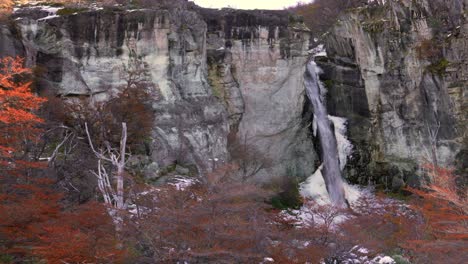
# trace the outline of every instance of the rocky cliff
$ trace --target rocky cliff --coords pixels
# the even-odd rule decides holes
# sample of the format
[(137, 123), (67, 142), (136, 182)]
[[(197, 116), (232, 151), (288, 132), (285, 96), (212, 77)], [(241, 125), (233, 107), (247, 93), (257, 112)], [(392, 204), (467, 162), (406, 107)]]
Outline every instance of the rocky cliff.
[[(106, 100), (124, 87), (129, 67), (137, 67), (141, 72), (141, 81), (150, 92), (154, 117), (153, 137), (147, 139), (151, 152), (146, 171), (149, 177), (158, 177), (158, 170), (175, 164), (190, 165), (200, 173), (207, 173), (233, 159), (244, 159), (244, 164), (251, 164), (256, 175), (261, 181), (288, 174), (305, 178), (313, 172), (316, 157), (310, 131), (311, 111), (304, 96), (303, 79), (310, 34), (303, 24), (285, 11), (246, 11), (229, 9), (217, 10), (200, 8), (192, 4), (185, 4), (180, 7), (132, 10), (116, 7), (83, 9), (40, 7), (17, 9), (8, 23), (0, 25), (0, 55), (23, 55), (28, 65), (36, 69), (38, 88), (72, 100), (77, 97), (92, 100)], [(461, 174), (466, 174), (467, 138), (466, 134), (468, 65), (468, 25), (466, 21), (467, 0), (451, 0), (419, 1), (401, 0), (369, 5), (351, 10), (339, 19), (324, 39), (328, 56), (315, 59), (324, 71), (321, 77), (328, 89), (329, 114), (348, 118), (349, 138), (355, 146), (353, 156), (346, 169), (348, 180), (361, 183), (378, 182), (397, 189), (404, 183), (416, 184), (421, 181), (413, 175), (423, 175), (419, 165), (427, 162), (458, 167)]]
[(303, 84), (303, 75), (308, 57), (309, 33), (307, 28), (283, 11), (246, 11), (224, 10), (220, 12), (213, 10), (203, 10), (202, 13), (208, 23), (208, 38), (209, 78), (216, 95), (225, 105), (229, 115), (230, 131), (237, 142), (250, 147), (247, 151), (259, 152), (268, 169), (260, 172), (258, 177), (284, 176), (285, 173), (292, 173), (304, 179), (313, 171), (314, 151), (308, 127), (311, 120), (303, 115), (305, 100)]
[(307, 124), (303, 119), (304, 98), (302, 80), (307, 53), (309, 34), (302, 24), (293, 22), (287, 12), (263, 11), (210, 10), (191, 6), (183, 8), (126, 10), (117, 8), (67, 9), (46, 7), (21, 8), (15, 11), (10, 22), (1, 26), (0, 43), (0, 55), (19, 55), (25, 57), (27, 65), (41, 70), (36, 80), (40, 91), (52, 91), (57, 95), (66, 98), (88, 98), (92, 100), (106, 100), (124, 86), (127, 69), (137, 63), (142, 72), (141, 80), (151, 92), (155, 126), (151, 142), (151, 175), (160, 168), (174, 164), (195, 165), (200, 173), (210, 172), (231, 158), (229, 145), (241, 142), (254, 146), (256, 153), (269, 162), (259, 173), (259, 177), (285, 176), (287, 170), (292, 170), (304, 177), (309, 175), (313, 168), (314, 153)]
[(403, 0), (401, 1), (387, 1), (382, 5), (371, 5), (351, 10), (339, 20), (325, 38), (328, 58), (321, 58), (319, 64), (325, 71), (323, 78), (329, 89), (328, 100), (331, 113), (349, 118), (350, 138), (357, 147), (352, 162), (348, 167), (348, 177), (360, 182), (380, 179), (389, 186), (399, 187), (404, 180), (414, 184), (418, 181), (411, 177), (422, 163), (429, 162), (445, 166), (463, 166), (463, 153), (466, 153), (467, 143), (466, 126), (467, 122), (468, 46), (467, 1), (461, 0), (441, 1), (415, 1)]

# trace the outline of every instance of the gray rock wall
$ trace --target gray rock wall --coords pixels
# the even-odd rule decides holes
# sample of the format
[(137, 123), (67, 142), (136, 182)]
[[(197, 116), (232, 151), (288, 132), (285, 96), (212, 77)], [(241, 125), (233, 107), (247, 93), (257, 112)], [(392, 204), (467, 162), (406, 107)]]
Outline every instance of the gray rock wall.
[(52, 17), (45, 10), (26, 8), (16, 12), (13, 17), (14, 23), (2, 26), (0, 38), (0, 55), (24, 54), (28, 66), (41, 68), (41, 75), (37, 76), (39, 89), (51, 91), (66, 98), (85, 97), (98, 101), (107, 99), (125, 86), (127, 70), (135, 62), (143, 72), (142, 79), (152, 94), (155, 125), (152, 138), (152, 160), (162, 167), (176, 163), (196, 166), (199, 172), (206, 173), (230, 160), (228, 137), (233, 143), (235, 138), (247, 139), (249, 144), (253, 144), (261, 154), (271, 159), (272, 166), (260, 173), (258, 177), (284, 176), (287, 169), (301, 170), (301, 176), (309, 175), (313, 168), (314, 153), (306, 123), (301, 119), (304, 100), (302, 76), (307, 58), (308, 36), (305, 28), (298, 23), (291, 24), (287, 12), (209, 10), (196, 8), (161, 10), (128, 10), (110, 9), (82, 11), (72, 14)]
[(209, 27), (208, 38), (208, 52), (210, 60), (210, 80), (219, 97), (227, 107), (229, 113), (231, 132), (235, 133), (237, 140), (252, 146), (265, 156), (259, 158), (272, 161), (256, 177), (265, 178), (283, 176), (287, 173), (303, 178), (309, 176), (314, 167), (315, 154), (308, 126), (311, 120), (303, 117), (304, 96), (303, 81), (304, 66), (308, 59), (309, 31), (300, 23), (296, 23), (286, 16), (277, 16), (282, 12), (274, 11), (242, 11), (224, 10), (218, 17), (207, 10), (204, 15), (207, 19)]
[(466, 20), (467, 1), (460, 0), (443, 2), (438, 8), (434, 3), (442, 1), (388, 1), (384, 6), (361, 8), (351, 11), (340, 19), (326, 38), (326, 47), (330, 58), (322, 58), (321, 65), (325, 70), (324, 78), (329, 87), (329, 107), (332, 113), (349, 118), (351, 139), (358, 146), (354, 159), (354, 165), (361, 171), (368, 171), (368, 175), (358, 175), (354, 169), (348, 170), (348, 176), (353, 177), (365, 176), (373, 178), (379, 177), (380, 172), (389, 176), (388, 183), (392, 176), (408, 178), (420, 164), (434, 161), (432, 147), (434, 147), (439, 165), (448, 166), (454, 165), (457, 153), (466, 146), (468, 63), (468, 24)]
[(213, 159), (228, 160), (227, 145), (227, 136), (229, 129), (227, 122), (227, 112), (223, 106), (212, 94), (212, 90), (206, 78), (207, 67), (206, 60), (206, 24), (196, 12), (178, 9), (169, 11), (165, 10), (136, 10), (130, 11), (98, 10), (82, 12), (73, 15), (61, 16), (41, 20), (31, 16), (39, 12), (34, 10), (21, 10), (16, 13), (16, 26), (21, 33), (20, 40), (24, 49), (28, 65), (43, 68), (43, 74), (38, 79), (39, 88), (43, 90), (53, 90), (57, 94), (66, 97), (86, 96), (93, 100), (106, 100), (126, 85), (127, 70), (132, 62), (137, 60), (143, 72), (142, 79), (153, 96), (154, 134), (152, 138), (152, 158), (161, 168), (177, 162), (183, 164), (195, 164), (200, 172), (207, 172), (214, 169)]

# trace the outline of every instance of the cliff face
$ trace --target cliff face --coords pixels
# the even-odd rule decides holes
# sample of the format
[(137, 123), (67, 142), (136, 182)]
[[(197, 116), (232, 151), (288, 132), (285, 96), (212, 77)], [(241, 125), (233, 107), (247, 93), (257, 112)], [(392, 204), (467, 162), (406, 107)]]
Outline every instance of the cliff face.
[(11, 24), (1, 26), (0, 43), (0, 55), (16, 55), (25, 56), (29, 66), (41, 69), (37, 79), (39, 89), (51, 91), (66, 98), (84, 97), (94, 100), (106, 100), (124, 86), (130, 67), (137, 67), (141, 73), (141, 81), (151, 91), (155, 125), (151, 142), (152, 159), (160, 168), (175, 163), (196, 166), (199, 172), (208, 172), (230, 159), (228, 139), (237, 138), (254, 145), (259, 153), (268, 157), (274, 165), (258, 174), (268, 177), (285, 175), (287, 168), (302, 168), (302, 177), (312, 173), (314, 154), (306, 124), (302, 122), (303, 98), (302, 76), (307, 58), (308, 33), (302, 28), (291, 24), (287, 13), (281, 12), (214, 10), (191, 8), (164, 10), (127, 10), (109, 9), (79, 10), (58, 16), (49, 8), (24, 8), (16, 11)]
[[(0, 26), (0, 55), (18, 55), (26, 57), (28, 66), (37, 68), (37, 83), (40, 91), (51, 91), (71, 101), (78, 97), (93, 100), (106, 100), (125, 85), (129, 69), (138, 69), (140, 82), (151, 91), (155, 125), (150, 142), (151, 161), (147, 170), (152, 176), (157, 169), (175, 164), (195, 165), (200, 173), (209, 172), (233, 158), (245, 158), (261, 171), (256, 176), (261, 180), (291, 174), (305, 178), (313, 172), (316, 157), (310, 133), (310, 116), (304, 96), (303, 75), (308, 57), (309, 31), (284, 11), (210, 10), (187, 5), (182, 8), (124, 10), (117, 8), (108, 9), (70, 10), (56, 14), (57, 8), (25, 8), (17, 10), (9, 23)], [(468, 64), (468, 26), (466, 18), (467, 0), (408, 1), (403, 0), (351, 10), (340, 19), (325, 38), (328, 57), (316, 58), (324, 72), (322, 78), (328, 89), (329, 114), (348, 118), (349, 138), (356, 147), (346, 171), (347, 178), (357, 182), (378, 181), (397, 187), (404, 181), (416, 184), (419, 165), (426, 162), (436, 162), (440, 165), (466, 168), (463, 163), (468, 152), (466, 135)]]
[[(417, 168), (417, 164), (437, 161), (438, 165), (451, 166), (456, 165), (456, 155), (466, 150), (467, 98), (468, 74), (468, 25), (466, 17), (468, 2), (463, 0), (441, 1), (408, 1), (389, 1), (384, 5), (355, 9), (341, 18), (326, 37), (326, 47), (329, 58), (322, 58), (320, 64), (325, 71), (323, 77), (329, 89), (329, 107), (333, 115), (344, 116), (349, 119), (350, 136), (357, 148), (354, 156), (353, 169), (348, 169), (348, 177), (363, 181), (369, 178), (375, 179), (381, 175), (387, 175), (386, 182), (397, 184), (402, 180), (414, 181), (410, 176)], [(356, 168), (362, 172), (368, 172), (358, 176)]]
[(296, 23), (281, 11), (243, 11), (225, 10), (215, 13), (211, 10), (204, 10), (202, 13), (208, 23), (208, 37), (209, 79), (216, 93), (228, 110), (231, 131), (237, 138), (237, 143), (245, 144), (251, 147), (247, 151), (258, 151), (265, 157), (260, 157), (270, 169), (261, 171), (257, 177), (282, 176), (287, 172), (303, 178), (308, 177), (313, 170), (314, 152), (308, 127), (309, 118), (303, 119), (304, 94), (303, 83), (303, 75), (308, 57), (309, 32), (301, 23)]

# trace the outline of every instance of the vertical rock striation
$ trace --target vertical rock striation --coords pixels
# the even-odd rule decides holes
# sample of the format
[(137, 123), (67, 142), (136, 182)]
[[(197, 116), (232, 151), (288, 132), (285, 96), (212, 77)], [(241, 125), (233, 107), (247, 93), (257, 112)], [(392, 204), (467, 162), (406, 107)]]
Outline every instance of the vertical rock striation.
[(329, 108), (334, 115), (347, 117), (350, 121), (350, 138), (357, 147), (353, 165), (359, 170), (368, 172), (367, 177), (358, 178), (357, 170), (349, 169), (348, 176), (363, 181), (383, 175), (395, 176), (380, 180), (389, 185), (397, 178), (415, 182), (410, 178), (419, 163), (436, 162), (444, 166), (450, 166), (454, 164), (457, 152), (466, 147), (468, 64), (468, 24), (466, 20), (467, 2), (462, 0), (444, 1), (405, 1), (388, 1), (383, 5), (370, 6), (353, 10), (342, 17), (326, 37), (326, 46), (329, 57), (321, 60), (319, 64), (325, 71), (323, 78), (329, 89)]
[(315, 155), (308, 125), (310, 120), (303, 119), (303, 108), (305, 101), (303, 82), (303, 75), (308, 57), (309, 31), (302, 23), (295, 21), (294, 17), (285, 15), (284, 11), (239, 11), (228, 9), (217, 11), (206, 9), (202, 13), (208, 24), (208, 36), (209, 78), (218, 98), (225, 104), (228, 111), (231, 130), (237, 140), (250, 145), (257, 149), (267, 159), (272, 161), (267, 168), (259, 172), (257, 177), (267, 179), (274, 177), (283, 176), (287, 173), (303, 178), (307, 177), (313, 172)]
[(37, 79), (38, 88), (42, 91), (47, 90), (65, 98), (87, 98), (98, 101), (107, 99), (118, 92), (125, 84), (126, 69), (133, 63), (138, 63), (142, 71), (141, 82), (151, 91), (155, 125), (152, 137), (147, 140), (151, 146), (151, 159), (161, 167), (177, 164), (195, 165), (201, 174), (209, 172), (229, 160), (228, 139), (242, 139), (255, 146), (260, 153), (268, 157), (273, 165), (260, 171), (258, 177), (284, 176), (287, 169), (293, 169), (306, 178), (313, 170), (314, 153), (306, 123), (301, 119), (304, 102), (303, 75), (307, 58), (308, 34), (304, 26), (291, 20), (287, 11), (248, 11), (203, 9), (188, 4), (182, 8), (125, 10), (117, 7), (101, 9), (97, 8), (58, 13), (50, 8), (40, 7), (18, 9), (12, 17), (10, 25), (1, 25), (0, 44), (0, 55), (21, 55), (26, 57), (28, 66), (40, 69)]

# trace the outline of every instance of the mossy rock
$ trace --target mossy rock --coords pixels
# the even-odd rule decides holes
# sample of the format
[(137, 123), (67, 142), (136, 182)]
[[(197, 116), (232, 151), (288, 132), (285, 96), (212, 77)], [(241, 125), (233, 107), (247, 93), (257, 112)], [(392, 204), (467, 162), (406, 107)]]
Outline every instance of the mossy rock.
[(221, 77), (219, 76), (218, 71), (218, 65), (214, 65), (209, 68), (208, 73), (208, 80), (212, 88), (212, 92), (215, 97), (219, 99), (226, 105), (225, 99), (226, 93), (223, 86)]
[[(44, 2), (40, 2), (41, 7), (42, 6), (59, 7), (63, 7), (66, 5), (63, 3), (53, 2), (49, 2), (45, 1)], [(36, 6), (36, 4), (26, 3), (24, 4), (20, 4), (16, 6), (19, 8), (32, 7)]]
[(171, 173), (175, 172), (177, 164), (174, 163), (174, 164), (169, 165), (165, 167), (160, 170), (160, 175), (163, 176), (164, 176)]
[(103, 12), (104, 11), (105, 13), (109, 13), (122, 12), (127, 10), (124, 7), (120, 6), (104, 6)]
[(431, 64), (427, 67), (427, 70), (433, 74), (439, 75), (443, 75), (446, 71), (447, 67), (451, 64), (450, 63), (447, 59), (443, 58), (438, 61)]
[(378, 21), (372, 21), (363, 23), (363, 28), (366, 32), (373, 33), (379, 33), (384, 31), (385, 27), (385, 21), (381, 20), (376, 20)]
[(326, 80), (323, 82), (326, 88), (329, 89), (333, 88), (333, 87), (335, 83), (333, 80)]
[(169, 165), (160, 169), (159, 172), (159, 176), (162, 177), (175, 174), (180, 174), (188, 176), (195, 176), (199, 173), (197, 168), (196, 165), (192, 164), (179, 164), (175, 163), (170, 165)]
[(77, 8), (65, 7), (67, 8), (63, 8), (57, 11), (57, 15), (61, 16), (65, 16), (72, 15), (76, 13), (78, 13), (85, 12), (89, 10), (88, 8)]
[(414, 160), (410, 159), (403, 159), (396, 157), (386, 157), (386, 160), (375, 161), (370, 163), (369, 166), (370, 172), (376, 182), (382, 189), (389, 190), (393, 189), (394, 193), (400, 191), (401, 189), (396, 187), (401, 187), (407, 184), (413, 187), (418, 187), (420, 184), (420, 178), (417, 173), (418, 165)]

